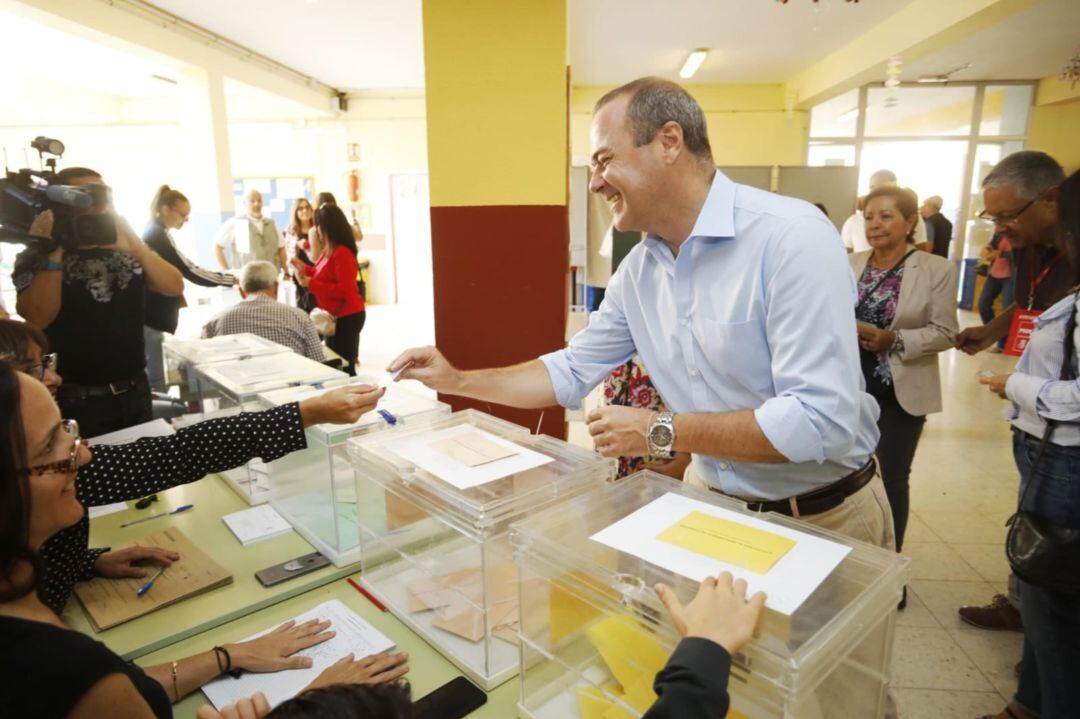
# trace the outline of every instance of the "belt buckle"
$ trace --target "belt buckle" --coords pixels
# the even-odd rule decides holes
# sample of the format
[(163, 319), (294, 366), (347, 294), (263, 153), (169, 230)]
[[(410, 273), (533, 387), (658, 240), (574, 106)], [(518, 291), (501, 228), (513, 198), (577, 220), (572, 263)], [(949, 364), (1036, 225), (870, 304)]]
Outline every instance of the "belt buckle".
[(126, 387), (122, 389), (117, 390), (117, 383), (110, 382), (108, 385), (109, 390), (113, 396), (118, 396), (125, 393), (131, 389), (130, 387)]

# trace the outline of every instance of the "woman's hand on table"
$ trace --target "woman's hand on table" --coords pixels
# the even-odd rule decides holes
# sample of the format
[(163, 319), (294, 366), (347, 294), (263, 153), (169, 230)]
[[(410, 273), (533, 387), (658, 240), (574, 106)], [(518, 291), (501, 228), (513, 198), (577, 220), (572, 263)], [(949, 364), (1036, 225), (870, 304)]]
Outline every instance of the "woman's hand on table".
[(296, 669), (309, 668), (312, 664), (312, 658), (295, 654), (300, 651), (328, 640), (335, 636), (336, 632), (329, 630), (330, 621), (315, 619), (299, 624), (292, 620), (283, 624), (267, 634), (248, 641), (224, 646), (231, 658), (233, 667), (253, 672), (273, 672), (285, 669)]
[(331, 390), (318, 396), (303, 400), (299, 403), (302, 420), (305, 426), (324, 423), (350, 424), (358, 420), (362, 415), (375, 409), (378, 401), (385, 392), (384, 388), (368, 385), (350, 385)]
[(347, 655), (324, 670), (304, 691), (321, 687), (344, 683), (351, 684), (378, 684), (395, 681), (403, 676), (409, 671), (407, 652), (386, 652), (380, 654), (372, 655), (356, 660), (353, 654)]
[(261, 719), (271, 712), (271, 708), (263, 693), (257, 692), (253, 696), (224, 707), (219, 711), (210, 705), (204, 705), (197, 710), (196, 719)]
[(94, 572), (100, 576), (110, 578), (141, 578), (149, 575), (148, 566), (168, 566), (181, 558), (179, 553), (155, 547), (143, 546), (133, 546), (126, 548), (108, 551), (100, 555), (94, 563)]

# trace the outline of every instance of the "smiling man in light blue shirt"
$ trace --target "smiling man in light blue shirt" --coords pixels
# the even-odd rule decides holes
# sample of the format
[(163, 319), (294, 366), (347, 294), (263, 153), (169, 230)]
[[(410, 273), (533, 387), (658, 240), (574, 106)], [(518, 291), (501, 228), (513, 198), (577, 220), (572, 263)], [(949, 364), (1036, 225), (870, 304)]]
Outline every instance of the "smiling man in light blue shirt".
[(593, 173), (590, 190), (608, 199), (617, 229), (641, 229), (648, 233), (619, 266), (601, 306), (567, 348), (510, 368), (464, 371), (452, 367), (434, 347), (407, 351), (390, 366), (391, 371), (413, 362), (402, 378), (415, 378), (440, 391), (520, 407), (579, 406), (582, 399), (616, 367), (638, 352), (672, 415), (627, 407), (605, 407), (589, 415), (589, 428), (598, 451), (608, 456), (662, 455), (672, 451), (693, 453), (693, 476), (712, 490), (747, 500), (753, 508), (781, 511), (885, 547), (893, 542), (889, 505), (871, 459), (878, 440), (876, 403), (863, 389), (854, 321), (855, 284), (838, 231), (813, 205), (734, 183), (715, 169), (701, 109), (685, 90), (667, 81), (646, 77), (609, 93), (597, 104), (592, 125)]

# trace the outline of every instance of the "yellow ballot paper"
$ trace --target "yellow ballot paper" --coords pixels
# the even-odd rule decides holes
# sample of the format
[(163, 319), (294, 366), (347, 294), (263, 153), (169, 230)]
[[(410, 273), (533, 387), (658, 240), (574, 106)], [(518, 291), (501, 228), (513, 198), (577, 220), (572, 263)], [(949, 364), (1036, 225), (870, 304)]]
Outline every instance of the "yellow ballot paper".
[(656, 536), (657, 540), (761, 574), (767, 573), (775, 563), (796, 545), (796, 540), (698, 511), (691, 512)]

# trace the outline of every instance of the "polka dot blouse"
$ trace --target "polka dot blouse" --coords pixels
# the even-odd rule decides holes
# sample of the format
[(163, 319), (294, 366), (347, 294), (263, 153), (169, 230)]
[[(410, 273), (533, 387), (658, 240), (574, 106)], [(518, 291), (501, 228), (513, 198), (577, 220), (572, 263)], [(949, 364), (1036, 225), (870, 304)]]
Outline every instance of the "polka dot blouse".
[[(307, 447), (298, 402), (260, 412), (251, 412), (203, 421), (180, 430), (169, 436), (143, 438), (128, 444), (94, 446), (92, 461), (79, 468), (76, 485), (78, 498), (86, 508), (139, 498), (240, 466), (256, 457), (268, 462)], [(108, 548), (89, 549), (89, 516), (84, 512), (83, 520), (51, 537), (43, 546), (40, 554), (44, 565), (44, 576), (38, 588), (41, 601), (58, 613), (68, 600), (75, 582), (89, 580), (94, 576), (93, 564)]]

